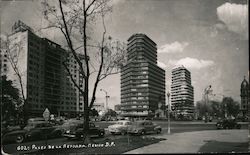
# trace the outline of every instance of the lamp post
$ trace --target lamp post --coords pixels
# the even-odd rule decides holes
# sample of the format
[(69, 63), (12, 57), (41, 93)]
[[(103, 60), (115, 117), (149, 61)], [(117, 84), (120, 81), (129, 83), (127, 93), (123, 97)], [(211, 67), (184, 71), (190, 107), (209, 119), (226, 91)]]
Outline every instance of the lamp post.
[(103, 90), (105, 89), (101, 89), (99, 90), (105, 92), (106, 103), (104, 104), (106, 105), (105, 108), (107, 111), (108, 109), (108, 99), (110, 96), (109, 97), (107, 91)]
[(167, 95), (168, 99), (168, 134), (170, 134), (170, 102), (169, 101), (170, 93), (168, 91)]

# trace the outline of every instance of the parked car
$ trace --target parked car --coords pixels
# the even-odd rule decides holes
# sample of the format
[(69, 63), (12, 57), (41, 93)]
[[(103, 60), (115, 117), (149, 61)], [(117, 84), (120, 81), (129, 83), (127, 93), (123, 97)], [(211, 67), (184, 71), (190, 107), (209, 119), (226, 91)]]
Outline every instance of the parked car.
[(83, 124), (83, 120), (74, 119), (70, 119), (65, 121), (64, 122), (61, 126), (58, 127), (61, 128), (62, 132), (63, 133), (64, 133), (69, 130), (71, 130), (77, 126), (77, 125), (82, 124)]
[(217, 129), (240, 129), (241, 127), (241, 125), (237, 123), (235, 119), (223, 119), (225, 120), (218, 121), (216, 124)]
[[(84, 133), (84, 128), (83, 130), (84, 124), (82, 123), (78, 124), (77, 124), (70, 127), (70, 128), (62, 135), (68, 139), (79, 139), (83, 137)], [(103, 137), (105, 135), (105, 131), (104, 129), (97, 126), (95, 126), (95, 124), (91, 122), (90, 121), (89, 128), (89, 133), (92, 137), (94, 134), (94, 136)]]
[(142, 121), (138, 121), (134, 122), (130, 127), (129, 126), (128, 133), (132, 134), (136, 134), (143, 135), (149, 133), (157, 133), (157, 134), (161, 133), (162, 129), (161, 126), (160, 126), (156, 124), (151, 121), (147, 120), (140, 120)]
[(1, 127), (1, 137), (7, 133), (18, 130), (21, 130), (21, 127), (18, 125), (13, 126), (2, 124)]
[(126, 134), (128, 129), (132, 124), (130, 121), (126, 120), (119, 120), (121, 121), (117, 121), (115, 124), (108, 126), (108, 131), (112, 134), (122, 134), (122, 135)]
[(3, 137), (3, 142), (12, 142), (21, 143), (27, 140), (38, 140), (48, 138), (52, 138), (61, 137), (62, 135), (62, 133), (61, 129), (56, 126), (54, 126), (51, 124), (44, 121), (38, 121), (36, 122), (30, 123), (21, 130), (17, 130), (6, 133)]

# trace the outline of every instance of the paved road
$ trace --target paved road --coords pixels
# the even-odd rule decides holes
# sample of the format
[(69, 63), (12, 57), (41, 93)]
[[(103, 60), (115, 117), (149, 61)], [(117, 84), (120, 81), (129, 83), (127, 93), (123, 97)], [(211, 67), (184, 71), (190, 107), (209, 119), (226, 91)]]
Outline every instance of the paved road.
[[(72, 144), (76, 144), (80, 142), (80, 141), (73, 140), (75, 141), (70, 140), (70, 141), (65, 138), (60, 138), (56, 139), (52, 139), (46, 142), (46, 140), (35, 141), (22, 143), (23, 144), (8, 144), (3, 146), (3, 150), (6, 152), (13, 154), (20, 152), (20, 148), (22, 150), (21, 153), (30, 152), (43, 149), (44, 146), (46, 146), (46, 143), (51, 145), (58, 146), (56, 145), (60, 146), (64, 144), (70, 145)], [(215, 123), (213, 122), (206, 123), (202, 122), (172, 122), (171, 125), (171, 133), (178, 133), (194, 131), (212, 130), (216, 130)], [(163, 130), (161, 134), (158, 136), (165, 135), (167, 132), (168, 125), (167, 122), (160, 121), (156, 122), (156, 123), (162, 126)], [(114, 122), (96, 122), (96, 126), (97, 125), (101, 127), (106, 128), (110, 125), (116, 123)], [(121, 137), (118, 135), (114, 136), (107, 133), (104, 138), (108, 138), (112, 139)], [(245, 123), (246, 124), (242, 124), (242, 129), (247, 129), (247, 124)], [(102, 140), (101, 137), (100, 140)]]
[(188, 132), (172, 134), (168, 135), (169, 134), (158, 135), (162, 138), (166, 138), (167, 139), (158, 143), (142, 147), (125, 153), (126, 154), (143, 154), (147, 153), (151, 154), (172, 153), (170, 154), (177, 153), (184, 153), (182, 154), (195, 153), (222, 153), (237, 152), (246, 153), (250, 150), (248, 150), (248, 138), (247, 136), (249, 131), (243, 129), (239, 130), (238, 128), (233, 130), (214, 130), (200, 131)]
[[(186, 121), (173, 121), (175, 122), (171, 122), (170, 126), (171, 130), (171, 133), (177, 133), (193, 131), (213, 130), (216, 130), (216, 125), (215, 127), (216, 122), (211, 122), (205, 123), (202, 121), (196, 121), (192, 122)], [(168, 126), (168, 122), (166, 121), (155, 121), (153, 122), (161, 126), (163, 130), (163, 132), (167, 132)], [(107, 128), (110, 125), (116, 123), (114, 122), (106, 122), (102, 121), (104, 122), (96, 122), (97, 125), (103, 128)], [(246, 122), (242, 122), (240, 123), (242, 127), (240, 128), (244, 129), (248, 129), (248, 123)]]

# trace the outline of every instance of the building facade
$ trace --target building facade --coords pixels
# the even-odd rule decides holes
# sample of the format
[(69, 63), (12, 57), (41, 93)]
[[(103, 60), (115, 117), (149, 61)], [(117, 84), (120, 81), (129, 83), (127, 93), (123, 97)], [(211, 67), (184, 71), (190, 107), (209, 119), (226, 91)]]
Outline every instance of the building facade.
[(175, 118), (184, 119), (190, 119), (194, 117), (194, 92), (193, 87), (191, 84), (191, 73), (183, 66), (179, 66), (181, 67), (177, 67), (172, 70), (172, 74), (171, 93), (171, 108), (173, 109), (173, 113), (175, 117)]
[(249, 118), (250, 112), (249, 100), (250, 102), (249, 97), (250, 99), (249, 85), (248, 81), (247, 81), (244, 76), (244, 79), (241, 84), (241, 94), (240, 92), (241, 100), (241, 104), (240, 109), (242, 113), (244, 118), (248, 117), (247, 116), (247, 113)]
[[(27, 110), (31, 116), (40, 116), (45, 109), (48, 108), (52, 114), (61, 115), (73, 115), (80, 112), (83, 109), (81, 101), (81, 96), (78, 90), (74, 86), (67, 71), (63, 65), (65, 61), (71, 73), (78, 84), (83, 83), (80, 73), (79, 73), (77, 64), (69, 53), (59, 45), (48, 39), (37, 36), (32, 29), (19, 20), (12, 28), (12, 33), (9, 37), (8, 35), (10, 56), (16, 62), (16, 66), (21, 76), (24, 95), (27, 100), (26, 104)], [(12, 80), (16, 86), (21, 91), (20, 83), (17, 76), (10, 63), (8, 63), (7, 75), (8, 79)]]
[(4, 49), (0, 49), (0, 65), (1, 69), (0, 67), (1, 76), (6, 75), (8, 67), (7, 66), (8, 62), (6, 50)]
[(98, 113), (102, 111), (105, 111), (104, 103), (102, 102), (97, 102), (99, 103), (95, 102), (93, 105), (92, 109), (94, 109), (98, 111)]
[(144, 34), (134, 34), (128, 39), (127, 50), (127, 64), (121, 68), (121, 107), (122, 115), (126, 117), (153, 117), (162, 115), (164, 114), (156, 114), (157, 109), (163, 109), (165, 105), (165, 71), (161, 68), (157, 66), (157, 44)]

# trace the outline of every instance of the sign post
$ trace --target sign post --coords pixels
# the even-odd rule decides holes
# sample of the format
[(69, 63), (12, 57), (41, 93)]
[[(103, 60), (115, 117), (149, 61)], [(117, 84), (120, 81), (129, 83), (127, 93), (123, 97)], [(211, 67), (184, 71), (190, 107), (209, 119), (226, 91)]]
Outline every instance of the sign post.
[(43, 113), (43, 118), (44, 118), (47, 123), (48, 121), (50, 116), (50, 112), (49, 111), (47, 107)]

